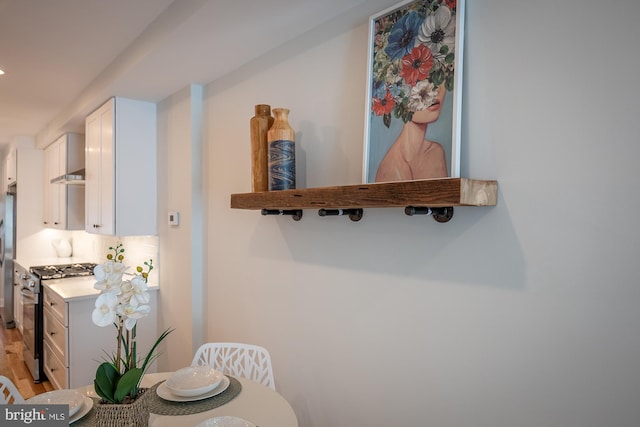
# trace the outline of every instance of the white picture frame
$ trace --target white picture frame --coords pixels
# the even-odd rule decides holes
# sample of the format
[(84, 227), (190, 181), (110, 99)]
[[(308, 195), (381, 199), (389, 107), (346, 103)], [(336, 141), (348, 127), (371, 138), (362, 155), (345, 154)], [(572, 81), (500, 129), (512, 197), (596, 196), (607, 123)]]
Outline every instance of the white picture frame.
[(402, 181), (460, 176), (460, 142), (464, 25), (464, 0), (405, 0), (371, 17), (369, 21), (368, 71), (365, 115), (363, 183)]

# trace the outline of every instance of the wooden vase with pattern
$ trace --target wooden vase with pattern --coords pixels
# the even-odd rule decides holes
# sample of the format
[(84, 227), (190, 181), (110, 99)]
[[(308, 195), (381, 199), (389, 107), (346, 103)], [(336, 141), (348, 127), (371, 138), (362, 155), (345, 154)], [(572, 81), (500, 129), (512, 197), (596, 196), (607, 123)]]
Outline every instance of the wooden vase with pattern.
[(283, 190), (296, 188), (295, 149), (295, 132), (288, 122), (289, 109), (284, 108), (273, 108), (274, 117), (274, 121), (267, 135), (269, 146), (269, 190)]

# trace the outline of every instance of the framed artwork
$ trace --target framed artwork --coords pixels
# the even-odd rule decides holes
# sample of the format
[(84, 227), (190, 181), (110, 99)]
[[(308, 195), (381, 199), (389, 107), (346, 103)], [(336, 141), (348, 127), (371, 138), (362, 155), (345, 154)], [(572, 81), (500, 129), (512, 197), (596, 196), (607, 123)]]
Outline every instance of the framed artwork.
[(448, 177), (459, 177), (459, 166), (464, 0), (412, 0), (402, 2), (370, 18), (367, 103), (366, 108), (363, 177), (364, 183), (400, 181)]

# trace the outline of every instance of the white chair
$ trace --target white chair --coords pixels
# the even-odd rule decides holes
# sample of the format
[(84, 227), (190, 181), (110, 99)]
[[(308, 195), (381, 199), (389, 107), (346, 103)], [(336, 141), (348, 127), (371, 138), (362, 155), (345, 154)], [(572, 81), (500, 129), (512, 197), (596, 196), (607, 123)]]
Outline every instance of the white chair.
[(262, 384), (269, 387), (275, 391), (275, 384), (269, 352), (265, 348), (254, 345), (238, 343), (218, 342), (202, 344), (196, 352), (192, 362), (190, 366), (210, 366), (224, 374), (243, 377)]
[(24, 403), (24, 399), (18, 390), (13, 382), (8, 378), (4, 376), (0, 376), (0, 404), (14, 404)]

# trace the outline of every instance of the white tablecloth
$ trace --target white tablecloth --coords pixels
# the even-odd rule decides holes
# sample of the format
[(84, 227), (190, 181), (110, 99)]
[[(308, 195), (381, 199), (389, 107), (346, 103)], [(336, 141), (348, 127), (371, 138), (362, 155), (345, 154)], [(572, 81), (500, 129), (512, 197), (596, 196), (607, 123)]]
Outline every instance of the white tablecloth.
[[(249, 421), (259, 427), (298, 427), (296, 415), (287, 401), (278, 393), (263, 385), (240, 377), (236, 377), (243, 387), (239, 395), (229, 402), (215, 409), (195, 414), (174, 416), (163, 416), (151, 413), (149, 427), (185, 427), (194, 426), (203, 421), (212, 417), (228, 415), (239, 417)], [(150, 387), (169, 377), (171, 373), (152, 373), (144, 376), (141, 383), (141, 387)], [(84, 394), (91, 397), (97, 397), (92, 385), (77, 389)]]

